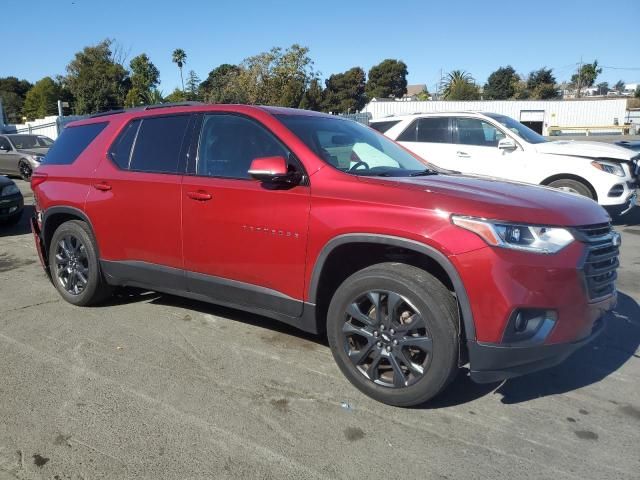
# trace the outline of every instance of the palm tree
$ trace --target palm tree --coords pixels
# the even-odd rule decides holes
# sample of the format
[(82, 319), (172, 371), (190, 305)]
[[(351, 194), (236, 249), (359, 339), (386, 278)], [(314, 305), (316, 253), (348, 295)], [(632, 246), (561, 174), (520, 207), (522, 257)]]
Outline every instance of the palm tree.
[(186, 52), (182, 49), (174, 49), (172, 56), (172, 62), (177, 64), (180, 72), (181, 81), (182, 87), (183, 92), (184, 90), (184, 85), (182, 69), (184, 64), (186, 63), (186, 59), (187, 57)]
[(454, 91), (459, 87), (466, 84), (473, 84), (474, 80), (471, 74), (463, 70), (454, 70), (447, 75), (447, 78), (443, 86), (442, 94), (445, 99), (451, 96)]

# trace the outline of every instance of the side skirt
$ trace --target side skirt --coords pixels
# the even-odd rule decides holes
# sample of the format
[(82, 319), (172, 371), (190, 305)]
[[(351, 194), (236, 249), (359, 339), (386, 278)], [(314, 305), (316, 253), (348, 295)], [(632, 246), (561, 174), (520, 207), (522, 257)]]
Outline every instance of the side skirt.
[(213, 276), (190, 272), (175, 268), (138, 261), (112, 261), (100, 260), (101, 268), (106, 280), (110, 285), (137, 287), (183, 297), (245, 311), (272, 318), (310, 333), (319, 334), (315, 320), (315, 305), (292, 298), (274, 290), (246, 283)]

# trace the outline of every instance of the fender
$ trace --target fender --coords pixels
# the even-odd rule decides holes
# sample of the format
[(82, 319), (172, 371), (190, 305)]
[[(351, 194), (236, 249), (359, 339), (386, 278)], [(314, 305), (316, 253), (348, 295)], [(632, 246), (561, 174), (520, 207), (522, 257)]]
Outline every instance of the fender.
[(460, 308), (467, 338), (467, 341), (475, 341), (476, 335), (472, 312), (466, 290), (455, 267), (445, 255), (434, 248), (422, 243), (404, 238), (381, 234), (351, 233), (337, 236), (330, 240), (321, 251), (314, 266), (308, 291), (309, 303), (315, 304), (319, 281), (325, 263), (328, 257), (335, 248), (348, 243), (371, 243), (404, 248), (425, 255), (435, 261), (447, 274), (451, 279)]
[[(77, 208), (68, 206), (54, 206), (49, 208), (48, 208), (43, 212), (42, 225), (42, 229), (41, 236), (44, 243), (48, 236), (53, 236), (53, 232), (47, 233), (47, 221), (52, 215), (59, 214), (69, 214), (80, 218), (88, 225), (95, 239), (95, 232), (91, 221), (85, 212)], [(48, 249), (49, 245), (44, 244), (45, 250)], [(97, 246), (97, 238), (96, 240), (96, 248)]]

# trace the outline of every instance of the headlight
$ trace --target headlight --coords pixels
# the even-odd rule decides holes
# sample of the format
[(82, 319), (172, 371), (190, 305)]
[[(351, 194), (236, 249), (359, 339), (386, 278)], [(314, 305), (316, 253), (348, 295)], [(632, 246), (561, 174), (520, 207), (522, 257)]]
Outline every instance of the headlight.
[(19, 188), (14, 184), (10, 184), (12, 185), (5, 186), (1, 191), (1, 196), (7, 196), (16, 194), (20, 192)]
[(626, 176), (624, 170), (620, 164), (613, 163), (600, 161), (591, 161), (591, 165), (598, 169), (607, 173), (613, 174), (622, 177)]
[(525, 251), (544, 254), (553, 254), (559, 251), (574, 241), (572, 234), (566, 229), (558, 227), (504, 223), (478, 218), (454, 215), (451, 220), (455, 225), (473, 232), (480, 236), (490, 245), (498, 247)]
[(37, 155), (33, 155), (32, 158), (35, 162), (40, 163), (41, 163), (44, 157), (42, 156)]

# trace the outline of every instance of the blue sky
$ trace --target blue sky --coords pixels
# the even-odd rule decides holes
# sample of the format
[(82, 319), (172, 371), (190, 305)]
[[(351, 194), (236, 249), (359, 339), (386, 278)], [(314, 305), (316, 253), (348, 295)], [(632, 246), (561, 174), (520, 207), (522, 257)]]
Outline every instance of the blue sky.
[(325, 77), (355, 66), (367, 69), (386, 58), (400, 58), (408, 65), (410, 83), (426, 83), (432, 91), (442, 72), (458, 69), (468, 70), (480, 83), (499, 66), (510, 64), (519, 72), (525, 74), (542, 66), (552, 67), (559, 81), (569, 79), (581, 57), (585, 61), (599, 60), (602, 66), (628, 69), (606, 68), (598, 81), (640, 81), (640, 53), (637, 35), (640, 1), (618, 2), (614, 8), (601, 1), (561, 2), (541, 0), (535, 2), (475, 0), (441, 1), (367, 1), (331, 0), (299, 1), (209, 0), (170, 1), (162, 0), (0, 0), (4, 59), (0, 64), (0, 77), (12, 75), (34, 81), (48, 75), (64, 74), (66, 65), (80, 48), (113, 37), (129, 54), (129, 59), (142, 52), (147, 53), (161, 72), (161, 90), (167, 95), (180, 83), (177, 69), (170, 59), (174, 48), (183, 48), (188, 56), (185, 71), (193, 69), (203, 80), (211, 69), (222, 63), (238, 63), (244, 58), (276, 46), (288, 46), (297, 43), (308, 46), (316, 68)]

